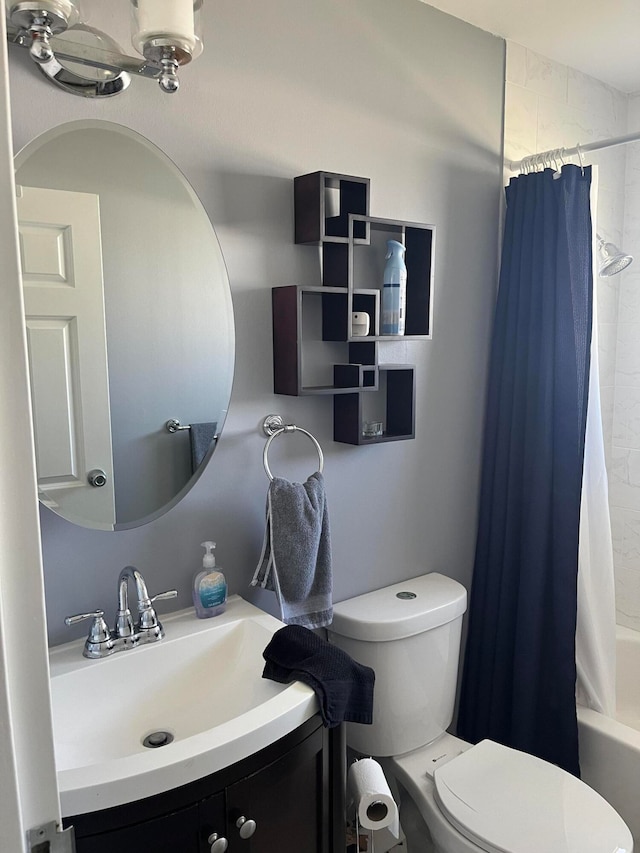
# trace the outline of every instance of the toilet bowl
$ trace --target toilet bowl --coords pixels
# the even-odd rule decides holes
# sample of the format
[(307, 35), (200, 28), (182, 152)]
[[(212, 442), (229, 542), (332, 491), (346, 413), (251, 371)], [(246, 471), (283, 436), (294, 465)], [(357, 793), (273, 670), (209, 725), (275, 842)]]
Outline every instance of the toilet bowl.
[[(347, 744), (356, 752), (377, 757), (400, 796), (400, 816), (407, 839), (408, 853), (536, 853), (632, 853), (632, 834), (614, 809), (597, 793), (569, 773), (541, 759), (487, 740), (474, 746), (446, 732), (452, 720), (456, 686), (462, 618), (466, 607), (466, 590), (455, 581), (434, 572), (336, 604), (328, 639), (348, 652), (354, 659), (373, 668), (376, 674), (373, 725), (347, 724)], [(410, 833), (403, 820), (408, 805), (425, 824)]]

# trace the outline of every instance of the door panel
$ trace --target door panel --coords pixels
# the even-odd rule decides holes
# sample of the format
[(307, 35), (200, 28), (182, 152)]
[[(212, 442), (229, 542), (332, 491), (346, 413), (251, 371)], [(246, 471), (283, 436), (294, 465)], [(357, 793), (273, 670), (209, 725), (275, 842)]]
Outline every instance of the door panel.
[[(201, 801), (199, 805), (200, 810), (199, 819), (200, 849), (200, 853), (210, 853), (212, 846), (211, 837), (215, 833), (219, 839), (226, 838), (225, 798), (225, 794), (222, 791)], [(218, 843), (219, 848), (224, 845), (221, 839)]]
[[(59, 506), (66, 516), (87, 518), (104, 529), (113, 529), (115, 512), (100, 226), (98, 196), (90, 194), (20, 186), (18, 196), (19, 231), (39, 489), (43, 502), (55, 508)], [(105, 471), (106, 484), (98, 488), (90, 485), (86, 477), (93, 468)]]
[(198, 841), (198, 806), (194, 806), (178, 812), (130, 827), (84, 838), (76, 839), (76, 853), (138, 853), (138, 851), (153, 851), (153, 853), (199, 853), (200, 849)]

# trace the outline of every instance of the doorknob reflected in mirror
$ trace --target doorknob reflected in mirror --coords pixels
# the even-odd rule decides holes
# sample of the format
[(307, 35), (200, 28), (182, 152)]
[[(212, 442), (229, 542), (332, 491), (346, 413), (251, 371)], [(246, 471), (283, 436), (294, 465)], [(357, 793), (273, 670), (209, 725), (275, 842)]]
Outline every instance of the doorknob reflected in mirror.
[(99, 488), (105, 486), (107, 482), (107, 476), (105, 472), (101, 469), (93, 469), (88, 473), (87, 478), (90, 485), (94, 487)]

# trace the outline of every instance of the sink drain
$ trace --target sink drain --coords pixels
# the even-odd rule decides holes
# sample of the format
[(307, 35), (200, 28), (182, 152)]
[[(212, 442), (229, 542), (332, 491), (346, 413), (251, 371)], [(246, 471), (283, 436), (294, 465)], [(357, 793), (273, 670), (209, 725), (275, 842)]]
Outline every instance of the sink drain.
[(169, 744), (174, 740), (174, 736), (170, 732), (159, 730), (147, 735), (142, 742), (143, 746), (150, 748), (158, 748)]

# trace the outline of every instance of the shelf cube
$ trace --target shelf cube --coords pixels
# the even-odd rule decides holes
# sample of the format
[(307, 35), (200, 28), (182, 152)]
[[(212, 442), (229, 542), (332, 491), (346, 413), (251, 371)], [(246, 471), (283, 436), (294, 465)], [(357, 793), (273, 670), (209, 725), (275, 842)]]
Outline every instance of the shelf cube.
[[(349, 239), (349, 214), (357, 214), (368, 216), (370, 179), (321, 171), (294, 178), (295, 232), (295, 243), (317, 245), (327, 241), (347, 243)], [(363, 221), (354, 229), (354, 238), (361, 241), (367, 239), (367, 224)]]
[[(382, 290), (387, 240), (397, 240), (406, 246), (405, 261), (407, 270), (405, 334), (396, 338), (430, 339), (432, 331), (434, 264), (435, 226), (354, 214), (350, 216), (350, 236), (346, 271), (348, 291), (353, 293), (364, 288), (377, 287)], [(368, 226), (369, 242), (366, 247), (361, 245), (355, 236), (363, 222)], [(392, 336), (383, 336), (378, 333), (380, 340), (387, 340)]]
[[(380, 395), (378, 410), (370, 416), (366, 411), (365, 399), (370, 400), (370, 393), (352, 393), (334, 397), (334, 440), (355, 445), (363, 445), (410, 439), (415, 439), (415, 369), (413, 365), (390, 364), (378, 366), (379, 390), (371, 393), (373, 397)], [(381, 436), (367, 437), (363, 436), (363, 425), (366, 420), (382, 420), (385, 429)]]
[[(272, 288), (274, 393), (294, 396), (313, 394), (342, 394), (372, 385), (370, 376), (374, 374), (377, 361), (377, 343), (367, 338), (358, 338), (348, 341), (348, 292), (341, 288), (308, 287), (293, 285)], [(335, 382), (334, 365), (346, 365), (360, 371), (352, 386), (344, 384), (344, 373), (339, 373), (339, 385)], [(358, 310), (370, 310), (375, 313), (376, 295), (365, 294)]]

